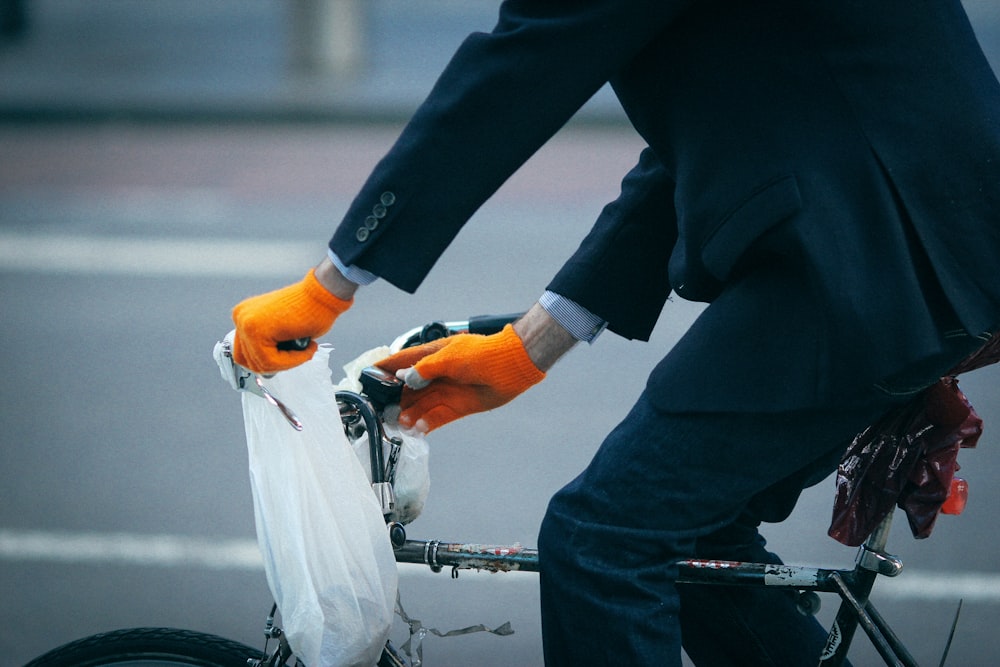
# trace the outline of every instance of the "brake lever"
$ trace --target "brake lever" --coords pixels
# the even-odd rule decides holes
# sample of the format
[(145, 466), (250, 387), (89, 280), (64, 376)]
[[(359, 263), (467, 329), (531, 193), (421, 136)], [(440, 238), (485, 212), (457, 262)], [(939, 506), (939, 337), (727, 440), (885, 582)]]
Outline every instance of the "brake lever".
[[(286, 420), (296, 431), (303, 431), (303, 425), (294, 412), (272, 394), (264, 385), (260, 377), (248, 371), (253, 378), (254, 382), (253, 386), (248, 383), (247, 390), (254, 394), (262, 397), (281, 411)], [(245, 371), (247, 370), (242, 367), (238, 367)]]
[(295, 413), (265, 387), (260, 376), (234, 361), (232, 354), (232, 340), (233, 334), (232, 332), (216, 344), (214, 355), (224, 377), (234, 389), (251, 393), (260, 397), (281, 411), (287, 422), (297, 431), (303, 431), (303, 425)]

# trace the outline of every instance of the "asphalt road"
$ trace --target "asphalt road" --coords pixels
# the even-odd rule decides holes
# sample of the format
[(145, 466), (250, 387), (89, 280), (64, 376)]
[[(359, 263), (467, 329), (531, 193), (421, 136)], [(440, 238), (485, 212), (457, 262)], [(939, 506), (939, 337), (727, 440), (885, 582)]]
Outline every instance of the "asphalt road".
[[(99, 125), (0, 127), (0, 368), (4, 368), (0, 406), (0, 627), (0, 663), (15, 665), (70, 639), (117, 627), (167, 625), (207, 631), (259, 645), (270, 596), (253, 550), (253, 519), (239, 399), (220, 379), (211, 356), (212, 345), (230, 329), (229, 308), (245, 296), (294, 281), (321, 256), (328, 235), (362, 180), (395, 135), (393, 127)], [(468, 419), (432, 435), (431, 494), (424, 515), (409, 528), (411, 537), (533, 545), (547, 498), (586, 464), (605, 432), (621, 418), (644, 383), (645, 375), (696, 315), (700, 307), (677, 300), (668, 305), (650, 344), (628, 343), (610, 335), (572, 352), (543, 383), (506, 409)], [(526, 308), (580, 239), (637, 154), (639, 142), (627, 129), (570, 128), (561, 134), (481, 210), (415, 297), (381, 284), (366, 289), (330, 335), (335, 366), (425, 321)], [(964, 516), (941, 519), (932, 539), (915, 543), (899, 520), (893, 546), (907, 564), (907, 575), (877, 589), (879, 606), (922, 662), (937, 663), (958, 597), (966, 601), (949, 665), (994, 665), (1000, 642), (993, 626), (1000, 607), (995, 510), (1000, 504), (1000, 439), (989, 429), (979, 448), (960, 457), (973, 494)], [(401, 601), (410, 615), (444, 631), (480, 622), (493, 628), (510, 619), (517, 633), (505, 638), (482, 634), (424, 641), (427, 665), (540, 665), (537, 600), (533, 575), (436, 575), (408, 568), (403, 573)], [(849, 567), (854, 553), (825, 537), (833, 491), (829, 480), (808, 492), (792, 519), (767, 534), (787, 560)], [(976, 373), (962, 383), (988, 423), (1000, 423), (997, 370)], [(874, 664), (872, 651), (857, 649), (855, 664)], [(824, 619), (836, 605), (827, 600)]]

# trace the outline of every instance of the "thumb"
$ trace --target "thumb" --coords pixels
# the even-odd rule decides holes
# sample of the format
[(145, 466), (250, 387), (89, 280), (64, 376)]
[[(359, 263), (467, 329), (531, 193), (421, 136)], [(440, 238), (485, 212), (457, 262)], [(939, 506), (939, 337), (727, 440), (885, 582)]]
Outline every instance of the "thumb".
[(409, 368), (401, 369), (396, 372), (396, 377), (404, 382), (406, 386), (414, 390), (419, 390), (428, 386), (432, 382), (428, 379), (425, 379), (414, 366)]
[(377, 366), (389, 372), (397, 372), (413, 366), (423, 358), (440, 350), (448, 344), (453, 339), (449, 338), (443, 338), (427, 343), (412, 347), (405, 348), (383, 359), (376, 363)]

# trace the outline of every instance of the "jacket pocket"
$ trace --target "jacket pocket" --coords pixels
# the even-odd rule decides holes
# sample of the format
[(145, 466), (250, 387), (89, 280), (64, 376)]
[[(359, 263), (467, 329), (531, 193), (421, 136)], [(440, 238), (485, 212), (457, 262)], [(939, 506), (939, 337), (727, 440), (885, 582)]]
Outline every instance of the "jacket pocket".
[(801, 198), (794, 174), (770, 182), (755, 191), (732, 211), (724, 217), (704, 243), (701, 253), (703, 265), (713, 277), (720, 281), (726, 281), (734, 267), (751, 245), (767, 231), (796, 214), (801, 208)]

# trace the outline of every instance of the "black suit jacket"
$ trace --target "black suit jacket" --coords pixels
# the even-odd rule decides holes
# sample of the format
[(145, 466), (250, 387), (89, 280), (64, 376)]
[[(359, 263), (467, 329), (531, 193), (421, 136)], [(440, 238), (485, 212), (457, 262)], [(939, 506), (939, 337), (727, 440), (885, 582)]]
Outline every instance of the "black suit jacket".
[(606, 82), (611, 82), (631, 121), (649, 146), (579, 248), (549, 286), (607, 319), (612, 330), (628, 337), (647, 338), (669, 293), (713, 304), (653, 374), (651, 384), (664, 407), (680, 409), (788, 409), (821, 403), (855, 385), (878, 380), (942, 352), (942, 326), (954, 324), (974, 334), (1000, 326), (1000, 282), (994, 277), (1000, 254), (1000, 89), (957, 0), (508, 0), (492, 33), (469, 36), (388, 155), (377, 166), (330, 242), (336, 254), (412, 292), (475, 210)]

